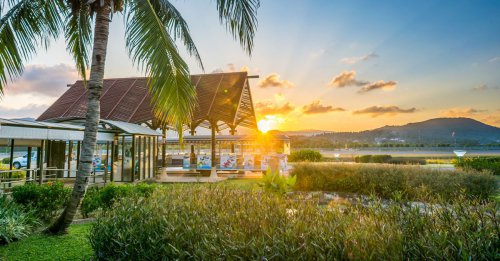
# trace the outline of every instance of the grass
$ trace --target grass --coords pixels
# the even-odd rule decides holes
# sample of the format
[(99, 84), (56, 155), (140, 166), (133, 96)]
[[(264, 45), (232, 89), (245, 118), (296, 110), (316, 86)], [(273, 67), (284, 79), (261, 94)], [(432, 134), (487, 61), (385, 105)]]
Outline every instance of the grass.
[(5, 246), (0, 246), (0, 260), (8, 260), (10, 261), (21, 260), (89, 260), (94, 255), (87, 238), (87, 235), (90, 228), (90, 224), (78, 224), (76, 225), (71, 225), (67, 234), (59, 236), (49, 236), (39, 233), (17, 242), (12, 243)]

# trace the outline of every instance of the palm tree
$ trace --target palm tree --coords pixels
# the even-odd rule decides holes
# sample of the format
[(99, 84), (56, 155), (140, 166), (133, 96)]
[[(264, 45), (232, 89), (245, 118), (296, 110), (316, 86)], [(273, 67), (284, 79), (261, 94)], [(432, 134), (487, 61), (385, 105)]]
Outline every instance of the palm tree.
[[(196, 102), (195, 90), (190, 80), (189, 68), (178, 52), (176, 41), (181, 42), (192, 56), (203, 66), (196, 47), (190, 35), (188, 25), (179, 12), (168, 0), (4, 0), (0, 7), (0, 97), (8, 80), (12, 80), (22, 75), (24, 64), (41, 46), (47, 48), (52, 40), (64, 33), (68, 51), (72, 56), (89, 92), (84, 136), (79, 167), (70, 200), (61, 216), (46, 230), (51, 233), (64, 233), (72, 221), (78, 207), (87, 189), (96, 140), (96, 136), (100, 117), (100, 98), (103, 84), (110, 20), (115, 12), (122, 12), (124, 17), (126, 47), (133, 62), (150, 77), (149, 88), (154, 106), (155, 115), (160, 122), (169, 122), (181, 130), (183, 125), (189, 122)], [(250, 56), (257, 23), (256, 14), (261, 0), (216, 0), (216, 7), (221, 22)], [(87, 82), (86, 71), (90, 64), (90, 76)]]

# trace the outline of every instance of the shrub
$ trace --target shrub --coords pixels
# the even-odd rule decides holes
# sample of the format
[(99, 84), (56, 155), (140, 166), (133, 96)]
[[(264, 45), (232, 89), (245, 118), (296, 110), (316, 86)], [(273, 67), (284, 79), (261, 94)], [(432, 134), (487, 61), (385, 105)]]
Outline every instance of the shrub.
[(478, 157), (470, 158), (472, 157), (468, 157), (460, 160), (456, 159), (454, 161), (455, 165), (458, 167), (466, 169), (472, 169), (476, 170), (481, 171), (485, 170), (490, 171), (495, 175), (500, 175), (500, 157)]
[(9, 243), (13, 241), (21, 239), (27, 237), (39, 224), (36, 218), (32, 214), (13, 202), (5, 196), (0, 196), (0, 245)]
[[(22, 179), (26, 177), (26, 172), (24, 171), (16, 171), (12, 172), (8, 172), (0, 173), (0, 179), (4, 180), (9, 178), (9, 174), (13, 179)], [(9, 171), (9, 167), (8, 166), (0, 165), (0, 171)]]
[(4, 158), (1, 160), (1, 164), (8, 165), (10, 164), (10, 158)]
[(370, 162), (373, 163), (388, 163), (392, 158), (392, 156), (390, 155), (372, 155), (370, 159)]
[(291, 162), (318, 162), (322, 161), (323, 157), (321, 153), (318, 151), (306, 149), (305, 150), (293, 151), (287, 159)]
[(296, 176), (290, 176), (288, 177), (280, 174), (279, 171), (273, 172), (272, 173), (269, 169), (267, 172), (268, 173), (263, 176), (263, 181), (261, 185), (265, 190), (278, 193), (279, 194), (283, 194), (292, 190), (296, 183)]
[(422, 158), (404, 157), (394, 157), (387, 162), (391, 164), (402, 165), (426, 165), (427, 163), (427, 161), (426, 160)]
[(492, 260), (496, 258), (498, 243), (498, 221), (493, 214), (499, 206), (494, 203), (483, 205), (458, 200), (449, 207), (431, 207), (423, 209), (408, 207), (403, 204), (391, 204), (385, 208), (378, 200), (366, 206), (349, 204), (342, 209), (332, 206), (319, 208), (313, 201), (296, 198), (292, 200), (275, 194), (252, 190), (237, 190), (217, 185), (207, 186), (177, 186), (156, 190), (150, 198), (135, 197), (122, 200), (111, 209), (100, 213), (90, 230), (89, 239), (96, 258), (102, 260), (252, 260), (420, 260), (432, 259), (447, 260), (465, 259)]
[(360, 156), (356, 156), (355, 158), (355, 162), (358, 163), (369, 163), (371, 160), (372, 155), (364, 155)]
[(81, 204), (80, 209), (81, 214), (85, 217), (87, 217), (93, 212), (100, 208), (104, 209), (108, 209), (112, 207), (114, 202), (118, 199), (125, 197), (129, 197), (134, 195), (143, 196), (149, 196), (154, 190), (157, 186), (153, 184), (146, 184), (142, 183), (135, 185), (116, 185), (112, 183), (102, 187), (93, 187), (88, 190)]
[(71, 188), (64, 187), (63, 182), (51, 182), (41, 185), (30, 183), (20, 186), (13, 187), (12, 192), (13, 200), (17, 203), (33, 210), (36, 216), (45, 221), (51, 221), (62, 209), (69, 199), (71, 192)]
[(474, 171), (448, 171), (423, 168), (411, 166), (372, 165), (352, 164), (299, 164), (294, 166), (291, 174), (297, 176), (296, 190), (319, 191), (330, 191), (356, 193), (368, 195), (373, 194), (386, 198), (390, 198), (397, 194), (403, 194), (405, 199), (427, 201), (439, 198), (445, 201), (451, 200), (463, 191), (470, 198), (486, 199), (495, 193), (497, 185), (494, 176), (487, 173), (481, 173)]

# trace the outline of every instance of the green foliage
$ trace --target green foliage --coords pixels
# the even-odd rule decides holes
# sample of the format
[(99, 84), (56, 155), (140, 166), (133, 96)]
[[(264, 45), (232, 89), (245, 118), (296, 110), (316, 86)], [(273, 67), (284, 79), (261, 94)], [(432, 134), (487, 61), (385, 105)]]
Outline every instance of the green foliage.
[(402, 194), (405, 199), (424, 201), (428, 201), (438, 198), (445, 201), (450, 201), (460, 193), (464, 193), (468, 197), (473, 198), (486, 199), (495, 193), (497, 186), (494, 176), (487, 173), (481, 173), (474, 171), (444, 171), (413, 166), (405, 166), (350, 164), (304, 164), (295, 165), (291, 174), (297, 176), (296, 189), (310, 191), (330, 191), (356, 193), (368, 195), (373, 194), (386, 198), (392, 198), (396, 192)]
[(265, 175), (263, 175), (263, 181), (261, 185), (264, 189), (268, 191), (273, 192), (280, 194), (284, 194), (292, 190), (296, 183), (296, 176), (288, 176), (282, 175), (278, 172), (280, 171), (272, 172), (269, 169)]
[(500, 157), (468, 157), (460, 160), (456, 159), (454, 161), (455, 165), (458, 167), (465, 169), (472, 169), (476, 170), (481, 171), (485, 170), (490, 171), (495, 175), (500, 175)]
[(427, 162), (424, 158), (412, 157), (394, 157), (387, 162), (391, 164), (402, 165), (426, 165), (427, 163)]
[(323, 157), (321, 153), (318, 151), (306, 149), (302, 150), (296, 151), (291, 152), (290, 156), (288, 158), (289, 162), (318, 162), (322, 161)]
[(90, 224), (73, 224), (68, 229), (68, 233), (66, 234), (54, 236), (41, 233), (32, 235), (19, 241), (0, 248), (0, 260), (18, 261), (37, 260), (93, 260), (92, 257), (93, 253), (87, 238), (88, 231), (90, 228)]
[(10, 158), (4, 158), (1, 160), (1, 164), (5, 165), (9, 165), (10, 163)]
[(371, 160), (372, 155), (364, 155), (360, 156), (356, 156), (354, 159), (355, 162), (358, 163), (369, 163)]
[(146, 184), (142, 183), (135, 185), (116, 185), (112, 183), (102, 187), (93, 187), (88, 190), (82, 202), (80, 207), (80, 211), (84, 217), (88, 217), (91, 213), (99, 209), (108, 209), (112, 207), (115, 201), (121, 198), (128, 197), (136, 195), (146, 197), (150, 195), (154, 190), (158, 186), (153, 184)]
[(9, 243), (13, 241), (21, 239), (27, 237), (35, 228), (39, 224), (36, 218), (31, 213), (20, 206), (16, 204), (10, 199), (5, 196), (0, 196), (0, 245)]
[[(16, 171), (12, 172), (8, 172), (0, 173), (0, 180), (8, 179), (9, 177), (9, 176), (14, 179), (24, 179), (26, 176), (26, 172), (24, 171)], [(0, 164), (0, 171), (8, 171), (9, 169), (9, 167)]]
[(12, 197), (15, 202), (28, 208), (33, 209), (35, 215), (45, 221), (51, 221), (62, 209), (69, 199), (71, 193), (71, 189), (63, 186), (65, 185), (61, 182), (51, 182), (41, 185), (30, 183), (20, 186), (13, 187), (12, 192)]
[(483, 205), (460, 198), (447, 207), (431, 206), (424, 209), (395, 202), (386, 206), (376, 200), (367, 205), (349, 204), (341, 208), (333, 204), (326, 207), (319, 207), (311, 200), (305, 200), (299, 196), (290, 198), (254, 190), (239, 190), (217, 185), (207, 186), (188, 186), (180, 185), (157, 190), (148, 198), (136, 197), (123, 199), (111, 209), (100, 213), (90, 230), (89, 239), (96, 258), (100, 260), (156, 260), (160, 257), (167, 260), (346, 260), (454, 260), (458, 259), (479, 260), (493, 260), (497, 258), (499, 225), (495, 214), (499, 206), (494, 203)]
[(372, 155), (370, 159), (370, 162), (373, 163), (388, 163), (392, 158), (392, 156), (390, 155)]

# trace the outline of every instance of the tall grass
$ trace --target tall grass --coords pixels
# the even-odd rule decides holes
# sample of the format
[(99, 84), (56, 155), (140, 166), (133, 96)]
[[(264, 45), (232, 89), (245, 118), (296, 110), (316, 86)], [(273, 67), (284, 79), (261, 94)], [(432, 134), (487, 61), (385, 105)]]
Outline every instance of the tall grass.
[(341, 209), (334, 205), (327, 207), (318, 207), (316, 202), (296, 198), (292, 199), (257, 190), (238, 190), (216, 185), (212, 186), (173, 186), (157, 190), (148, 198), (128, 198), (118, 202), (112, 209), (102, 212), (92, 225), (89, 238), (97, 260), (172, 260), (176, 259), (211, 260), (350, 260), (465, 259), (478, 259), (491, 260), (498, 258), (499, 226), (497, 213), (498, 207), (494, 202), (484, 205), (459, 199), (449, 206), (423, 209), (405, 207), (396, 203), (384, 208), (377, 200), (369, 206), (349, 205)]
[(291, 174), (297, 176), (295, 190), (314, 191), (330, 191), (356, 193), (368, 195), (372, 194), (386, 198), (392, 198), (397, 195), (409, 200), (427, 201), (439, 199), (445, 201), (450, 201), (463, 192), (468, 198), (487, 199), (494, 194), (497, 186), (494, 176), (488, 173), (483, 173), (475, 171), (451, 171), (422, 168), (415, 166), (401, 166), (374, 164), (317, 164), (305, 163), (295, 165)]

